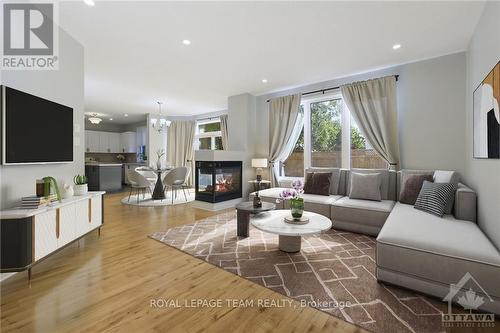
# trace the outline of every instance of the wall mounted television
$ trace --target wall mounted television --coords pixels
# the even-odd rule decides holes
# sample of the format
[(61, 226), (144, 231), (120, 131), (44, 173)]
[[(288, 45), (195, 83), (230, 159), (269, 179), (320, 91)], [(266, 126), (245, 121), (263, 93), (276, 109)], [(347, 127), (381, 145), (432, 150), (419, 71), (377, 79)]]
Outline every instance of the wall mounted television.
[(4, 165), (29, 164), (62, 163), (73, 162), (73, 108), (51, 101), (5, 86), (1, 86), (2, 106), (2, 161)]

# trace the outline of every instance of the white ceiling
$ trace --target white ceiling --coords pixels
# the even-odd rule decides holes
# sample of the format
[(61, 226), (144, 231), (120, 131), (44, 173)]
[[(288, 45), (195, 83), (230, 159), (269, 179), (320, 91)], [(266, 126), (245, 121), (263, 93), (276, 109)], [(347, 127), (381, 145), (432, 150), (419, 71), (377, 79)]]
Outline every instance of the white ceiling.
[[(321, 81), (388, 66), (465, 50), (484, 6), (483, 2), (228, 2), (105, 2), (97, 1), (93, 8), (80, 1), (60, 3), (60, 22), (63, 28), (76, 38), (85, 47), (85, 85), (86, 111), (111, 114), (116, 122), (132, 122), (138, 115), (157, 111), (155, 100), (164, 100), (168, 115), (191, 115), (226, 109), (228, 96), (247, 92), (258, 94), (304, 84)], [(401, 49), (394, 51), (391, 45), (401, 43)], [(189, 47), (182, 44), (183, 39), (191, 40)], [(123, 118), (123, 112), (132, 115), (127, 119)], [(267, 85), (260, 82), (264, 78), (268, 79)]]

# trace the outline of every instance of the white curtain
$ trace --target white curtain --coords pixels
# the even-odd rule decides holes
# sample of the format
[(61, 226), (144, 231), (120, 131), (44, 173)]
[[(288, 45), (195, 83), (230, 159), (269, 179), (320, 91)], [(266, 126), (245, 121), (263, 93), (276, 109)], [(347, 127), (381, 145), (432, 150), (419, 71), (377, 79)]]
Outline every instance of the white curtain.
[(190, 169), (190, 174), (187, 180), (188, 187), (193, 185), (194, 163), (194, 149), (193, 145), (195, 133), (196, 121), (173, 121), (168, 129), (167, 150), (167, 160), (173, 167), (186, 166)]
[(341, 87), (342, 96), (347, 106), (360, 129), (370, 144), (381, 157), (389, 163), (390, 169), (398, 170), (400, 157), (399, 150), (397, 119), (396, 94), (396, 80), (394, 76), (389, 76), (382, 78), (348, 84)]
[(297, 94), (286, 96), (270, 100), (269, 121), (269, 153), (268, 157), (270, 162), (270, 176), (273, 186), (277, 186), (280, 164), (286, 160), (292, 151), (295, 144), (300, 134), (303, 124), (303, 118), (299, 111), (301, 95)]
[(222, 145), (224, 150), (229, 150), (228, 141), (228, 116), (227, 114), (225, 115), (220, 116), (221, 133), (222, 139)]

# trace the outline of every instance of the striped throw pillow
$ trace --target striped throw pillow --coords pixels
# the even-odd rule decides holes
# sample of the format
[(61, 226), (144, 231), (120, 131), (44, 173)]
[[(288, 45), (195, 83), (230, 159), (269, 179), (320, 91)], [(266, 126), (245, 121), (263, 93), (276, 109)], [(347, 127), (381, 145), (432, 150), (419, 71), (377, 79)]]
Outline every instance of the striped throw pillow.
[(456, 189), (456, 185), (449, 183), (436, 183), (425, 181), (424, 182), (414, 206), (414, 208), (442, 217), (445, 212), (447, 204), (453, 199)]

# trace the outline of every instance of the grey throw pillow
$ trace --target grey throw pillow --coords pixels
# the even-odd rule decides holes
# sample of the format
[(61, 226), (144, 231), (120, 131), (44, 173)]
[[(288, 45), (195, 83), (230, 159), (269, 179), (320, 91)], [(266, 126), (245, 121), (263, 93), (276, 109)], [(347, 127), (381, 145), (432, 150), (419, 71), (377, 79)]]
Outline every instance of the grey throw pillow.
[(456, 185), (449, 183), (433, 183), (428, 181), (424, 181), (421, 190), (417, 199), (415, 203), (414, 208), (442, 217), (445, 213), (446, 207), (449, 202), (454, 196), (456, 189)]
[(351, 172), (350, 181), (350, 189), (349, 198), (354, 199), (361, 199), (377, 201), (381, 201), (381, 194), (382, 176), (380, 173), (364, 174), (353, 172)]
[[(436, 170), (434, 173), (433, 179), (435, 183), (449, 183), (455, 186), (455, 188), (458, 188), (458, 184), (460, 180), (460, 177), (458, 173), (454, 171), (440, 170)], [(451, 214), (452, 212), (454, 201), (454, 196), (453, 194), (453, 198), (447, 202), (447, 204), (445, 208), (445, 214)]]

